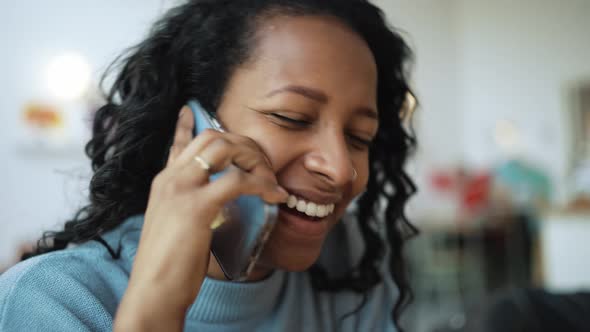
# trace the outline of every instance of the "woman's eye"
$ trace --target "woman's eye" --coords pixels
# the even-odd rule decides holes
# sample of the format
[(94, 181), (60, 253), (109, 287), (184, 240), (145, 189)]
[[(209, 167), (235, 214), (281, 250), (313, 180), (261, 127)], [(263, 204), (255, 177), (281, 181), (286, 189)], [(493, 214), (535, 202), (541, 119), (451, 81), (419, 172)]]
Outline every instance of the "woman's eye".
[(371, 140), (367, 140), (358, 136), (349, 134), (349, 140), (350, 138), (352, 144), (355, 148), (362, 149), (368, 148), (371, 146), (372, 142)]
[(309, 121), (301, 120), (288, 117), (280, 114), (274, 113), (270, 114), (276, 119), (284, 123), (301, 127), (307, 126), (311, 123)]
[[(293, 127), (302, 128), (308, 127), (312, 123), (307, 120), (302, 120), (289, 117), (281, 114), (275, 113), (270, 113), (269, 115), (276, 120), (281, 123), (278, 125), (284, 125), (291, 128)], [(353, 134), (348, 134), (348, 139), (351, 145), (355, 148), (361, 150), (368, 149), (372, 144), (374, 142)]]

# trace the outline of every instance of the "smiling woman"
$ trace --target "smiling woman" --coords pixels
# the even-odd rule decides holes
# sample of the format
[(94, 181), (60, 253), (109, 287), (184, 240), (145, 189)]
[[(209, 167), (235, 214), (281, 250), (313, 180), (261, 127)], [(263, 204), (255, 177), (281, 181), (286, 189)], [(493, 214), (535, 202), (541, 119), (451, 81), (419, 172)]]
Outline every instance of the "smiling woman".
[[(415, 188), (402, 167), (415, 142), (401, 124), (400, 112), (408, 90), (405, 68), (410, 52), (402, 39), (388, 28), (378, 8), (363, 0), (283, 0), (231, 1), (193, 0), (173, 9), (154, 26), (149, 38), (128, 52), (109, 95), (109, 102), (97, 112), (87, 152), (94, 168), (90, 201), (60, 232), (46, 233), (32, 257), (14, 268), (0, 278), (0, 329), (5, 329), (110, 330), (194, 330), (259, 331), (395, 330), (402, 308), (410, 298), (401, 251), (404, 238), (416, 232), (403, 215), (403, 207)], [(228, 282), (210, 251), (213, 224), (223, 205), (243, 194), (259, 196), (270, 204), (279, 204), (278, 221), (247, 283)], [(189, 99), (197, 99), (222, 125), (226, 132), (206, 131), (193, 138), (194, 115), (183, 106)], [(209, 181), (210, 170), (222, 170), (230, 165), (235, 166), (217, 180)]]
[[(278, 183), (298, 200), (296, 206), (301, 213), (311, 206), (310, 213), (315, 215), (315, 206), (334, 204), (334, 212), (317, 223), (299, 222), (302, 215), (285, 206), (280, 210), (279, 220), (286, 221), (278, 224), (265, 251), (270, 266), (292, 270), (305, 270), (317, 260), (326, 235), (340, 219), (352, 199), (364, 191), (369, 175), (369, 147), (378, 131), (377, 98), (377, 71), (373, 55), (363, 38), (335, 17), (311, 16), (277, 16), (267, 18), (264, 24), (273, 28), (262, 28), (257, 37), (258, 43), (254, 57), (236, 70), (230, 79), (217, 111), (218, 118), (230, 132), (249, 137), (258, 143), (271, 162)], [(353, 179), (354, 171), (358, 175)], [(343, 55), (342, 50), (349, 50)]]

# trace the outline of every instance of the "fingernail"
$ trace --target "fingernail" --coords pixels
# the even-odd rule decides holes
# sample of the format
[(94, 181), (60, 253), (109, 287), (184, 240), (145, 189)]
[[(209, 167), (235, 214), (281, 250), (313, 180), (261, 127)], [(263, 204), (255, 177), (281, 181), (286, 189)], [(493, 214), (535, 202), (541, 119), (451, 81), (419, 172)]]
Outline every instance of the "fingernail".
[(179, 113), (178, 118), (181, 118), (185, 112), (186, 108), (186, 107), (187, 106), (183, 107)]
[(289, 194), (285, 189), (280, 186), (276, 186), (277, 192), (281, 193), (284, 197), (284, 200), (287, 200), (289, 195)]

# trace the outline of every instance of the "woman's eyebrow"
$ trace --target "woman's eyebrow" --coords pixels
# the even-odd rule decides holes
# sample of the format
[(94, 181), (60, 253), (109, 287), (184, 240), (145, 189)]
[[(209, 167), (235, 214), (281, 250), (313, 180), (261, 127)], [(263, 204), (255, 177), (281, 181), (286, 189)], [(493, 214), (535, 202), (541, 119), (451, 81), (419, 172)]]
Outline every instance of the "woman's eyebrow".
[(266, 95), (267, 99), (277, 94), (282, 93), (293, 93), (298, 94), (318, 102), (323, 103), (327, 103), (329, 99), (327, 95), (322, 91), (311, 88), (298, 85), (288, 85), (272, 91)]
[[(269, 98), (277, 94), (284, 93), (293, 93), (301, 95), (305, 97), (321, 103), (327, 103), (329, 100), (329, 98), (323, 91), (299, 85), (288, 85), (272, 91), (264, 97)], [(378, 120), (379, 119), (377, 111), (369, 107), (359, 107), (355, 112), (356, 114), (370, 118)]]

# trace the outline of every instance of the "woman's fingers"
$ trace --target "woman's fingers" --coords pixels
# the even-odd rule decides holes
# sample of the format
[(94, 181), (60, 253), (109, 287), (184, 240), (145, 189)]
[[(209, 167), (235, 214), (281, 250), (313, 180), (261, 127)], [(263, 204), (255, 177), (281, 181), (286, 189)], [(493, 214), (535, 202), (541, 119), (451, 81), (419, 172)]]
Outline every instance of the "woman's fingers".
[(176, 181), (178, 181), (178, 185), (185, 188), (202, 185), (208, 181), (210, 175), (226, 169), (232, 163), (232, 150), (234, 147), (224, 139), (219, 138), (214, 140), (205, 147), (199, 153), (194, 155), (185, 162), (183, 156), (178, 159), (178, 163), (183, 162), (187, 163), (181, 167), (179, 166), (174, 169)]
[(237, 154), (234, 159), (234, 164), (250, 173), (270, 180), (276, 182), (276, 177), (270, 160), (266, 154), (256, 142), (248, 137), (236, 135), (231, 135), (230, 138), (232, 138), (237, 145), (243, 146), (251, 151), (254, 158), (252, 158), (247, 154)]
[[(200, 154), (205, 148), (209, 144), (216, 139), (220, 138), (224, 133), (217, 131), (213, 129), (206, 129), (191, 140), (190, 143), (185, 146), (176, 159), (175, 163), (179, 165), (179, 167), (183, 167), (190, 163), (194, 162), (194, 157)], [(191, 134), (192, 136), (192, 129)], [(191, 115), (192, 118), (192, 112)]]
[(231, 164), (242, 170), (277, 185), (276, 179), (262, 152), (244, 144), (237, 144), (228, 140), (226, 135), (221, 135), (213, 139), (197, 154), (193, 155), (192, 159), (188, 160), (188, 163), (181, 168), (174, 168), (177, 179), (182, 182), (180, 187), (199, 185), (206, 183), (210, 175), (226, 170)]
[(184, 169), (188, 167), (194, 170), (195, 164), (195, 157), (199, 157), (204, 161), (211, 166), (210, 172), (215, 173), (223, 170), (232, 164), (245, 171), (268, 179), (276, 182), (275, 176), (269, 161), (267, 157), (260, 147), (252, 140), (246, 137), (213, 130), (206, 130), (198, 135), (180, 154), (176, 160), (177, 167)]
[(228, 168), (227, 173), (203, 187), (201, 193), (208, 197), (212, 209), (219, 210), (224, 206), (226, 202), (236, 199), (241, 195), (254, 195), (259, 196), (268, 203), (277, 204), (286, 202), (288, 197), (288, 193), (273, 181), (252, 174), (235, 167)]
[(193, 139), (194, 117), (189, 107), (188, 106), (184, 106), (179, 113), (173, 142), (171, 146), (167, 163), (167, 166), (171, 164), (190, 143)]
[[(210, 189), (214, 192), (221, 190), (215, 194), (220, 200), (219, 205), (242, 194), (258, 195), (270, 203), (278, 203), (286, 201), (288, 195), (278, 185), (269, 159), (257, 143), (249, 138), (208, 128), (193, 139), (194, 117), (189, 107), (185, 106), (181, 110), (177, 124), (173, 143), (167, 165), (167, 171), (164, 177), (168, 183), (177, 190), (189, 190), (195, 187), (200, 187), (208, 182), (210, 175), (221, 171), (228, 170), (228, 174), (221, 176)], [(236, 167), (228, 167), (232, 164)]]

